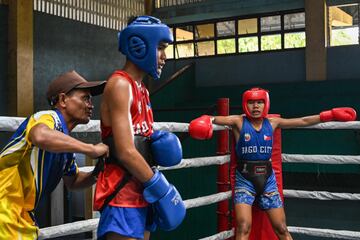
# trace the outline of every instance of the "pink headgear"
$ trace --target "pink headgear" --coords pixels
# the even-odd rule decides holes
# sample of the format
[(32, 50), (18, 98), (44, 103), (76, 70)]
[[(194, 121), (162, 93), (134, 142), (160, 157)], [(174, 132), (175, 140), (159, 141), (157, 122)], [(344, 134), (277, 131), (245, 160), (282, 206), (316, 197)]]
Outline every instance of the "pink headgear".
[(247, 117), (251, 118), (251, 115), (247, 107), (247, 102), (250, 100), (263, 100), (264, 102), (264, 108), (263, 112), (261, 116), (262, 118), (267, 116), (266, 115), (268, 114), (270, 106), (270, 101), (268, 91), (264, 89), (260, 88), (251, 88), (251, 89), (244, 92), (243, 95), (242, 103), (242, 107)]

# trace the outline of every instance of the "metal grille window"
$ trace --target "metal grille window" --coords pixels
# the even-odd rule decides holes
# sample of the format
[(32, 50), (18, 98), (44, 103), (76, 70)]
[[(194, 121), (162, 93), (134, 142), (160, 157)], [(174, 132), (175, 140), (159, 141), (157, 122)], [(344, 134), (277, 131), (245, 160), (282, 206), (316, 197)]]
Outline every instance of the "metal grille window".
[(100, 26), (102, 27), (119, 30), (127, 26), (128, 17), (144, 14), (144, 0), (75, 0), (77, 1), (69, 0), (34, 0), (34, 10), (61, 17), (67, 18), (78, 21)]
[(155, 8), (174, 7), (172, 6), (186, 5), (194, 3), (197, 3), (207, 1), (205, 0), (153, 0)]

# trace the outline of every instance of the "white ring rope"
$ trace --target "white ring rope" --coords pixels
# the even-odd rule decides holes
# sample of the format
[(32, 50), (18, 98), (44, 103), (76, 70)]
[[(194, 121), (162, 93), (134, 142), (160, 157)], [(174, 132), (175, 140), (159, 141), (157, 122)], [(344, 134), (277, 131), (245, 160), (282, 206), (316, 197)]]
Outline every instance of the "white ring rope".
[(324, 237), (338, 239), (344, 239), (359, 240), (360, 238), (360, 232), (349, 231), (345, 230), (322, 229), (311, 228), (299, 227), (295, 227), (289, 226), (288, 229), (290, 232), (295, 233), (303, 234), (305, 235), (317, 237)]
[(198, 239), (201, 240), (220, 240), (227, 239), (234, 236), (234, 227), (233, 229), (221, 232), (217, 234), (213, 235), (209, 237)]
[[(91, 219), (40, 229), (39, 239), (43, 239), (69, 235), (92, 231), (96, 229), (98, 224), (99, 219)], [(319, 155), (282, 154), (282, 158), (283, 162), (303, 163), (307, 162), (325, 164), (360, 164), (360, 156)], [(360, 200), (360, 194), (342, 193), (334, 193), (318, 191), (284, 190), (284, 196), (286, 197), (315, 199), (320, 200)], [(326, 237), (341, 239), (360, 239), (360, 232), (356, 232), (341, 230), (321, 229), (297, 227), (288, 227), (289, 231), (294, 233), (298, 233), (311, 236)], [(230, 155), (223, 155), (225, 156), (207, 157), (184, 159), (179, 165), (168, 168), (159, 168), (162, 170), (179, 169), (193, 167), (199, 167), (211, 165), (220, 165), (230, 161)], [(231, 198), (231, 191), (185, 200), (184, 202), (187, 209), (206, 205), (222, 201)], [(360, 129), (360, 122), (328, 122), (314, 125), (309, 127), (304, 127), (308, 129)], [(154, 130), (167, 130), (173, 132), (187, 132), (189, 123), (181, 123), (169, 122), (167, 123), (154, 123)], [(0, 117), (0, 131), (15, 131), (25, 118), (15, 117)], [(100, 120), (91, 120), (87, 125), (78, 125), (72, 132), (100, 132)], [(200, 240), (215, 240), (226, 239), (234, 235), (234, 230), (228, 230)], [(226, 128), (214, 124), (214, 130), (222, 130)], [(93, 167), (84, 167), (80, 170), (88, 171), (92, 171)]]
[[(343, 129), (347, 129), (351, 130), (360, 129), (360, 122), (358, 121), (351, 121), (349, 122), (327, 122), (316, 124), (311, 126), (303, 127), (299, 127), (300, 130), (300, 128), (309, 129), (319, 129), (328, 130)], [(293, 128), (296, 129), (298, 128)]]
[(53, 238), (62, 236), (66, 236), (80, 233), (89, 232), (97, 229), (98, 224), (100, 219), (96, 218), (95, 219), (91, 219), (64, 224), (61, 225), (48, 227), (40, 229), (40, 231), (38, 239), (42, 239)]
[[(345, 230), (321, 229), (312, 228), (298, 227), (288, 226), (288, 228), (289, 232), (294, 233), (302, 234), (304, 235), (318, 237), (323, 237), (339, 239), (343, 239), (356, 240), (360, 239), (360, 232), (349, 231)], [(234, 227), (233, 229), (221, 232), (212, 236), (204, 238), (198, 239), (201, 240), (220, 240), (227, 239), (234, 236)]]
[(287, 198), (301, 198), (306, 199), (327, 200), (352, 200), (359, 201), (360, 199), (360, 194), (350, 193), (338, 193), (323, 191), (313, 191), (293, 190), (284, 190), (284, 196)]
[(188, 209), (196, 207), (203, 206), (215, 203), (228, 199), (230, 199), (232, 194), (231, 191), (226, 191), (228, 192), (223, 192), (210, 195), (196, 198), (183, 201), (185, 202), (185, 205), (187, 209)]
[(292, 154), (282, 154), (282, 161), (285, 163), (305, 163), (305, 162), (309, 163), (330, 164), (360, 164), (360, 156), (358, 155), (314, 155)]
[[(316, 124), (311, 126), (305, 127), (293, 128), (296, 129), (327, 129), (331, 130), (338, 129), (347, 129), (351, 130), (360, 129), (360, 121), (352, 121), (348, 122), (329, 122)], [(154, 122), (154, 129), (159, 130), (165, 130), (173, 132), (187, 132), (189, 123), (167, 122)], [(12, 117), (0, 116), (0, 131), (15, 131), (21, 123), (26, 118), (20, 117)], [(83, 125), (79, 125), (73, 129), (73, 132), (100, 132), (100, 120), (90, 120), (89, 124)], [(222, 130), (230, 127), (225, 127), (214, 124), (214, 130)]]
[[(155, 122), (153, 126), (155, 130), (166, 130), (172, 132), (188, 132), (188, 128), (189, 124), (188, 123), (168, 122)], [(15, 132), (18, 127), (25, 119), (26, 118), (20, 117), (8, 117), (0, 116), (0, 131), (4, 131)], [(73, 132), (100, 132), (100, 120), (90, 120), (88, 124), (76, 126), (72, 131)], [(229, 128), (227, 127), (221, 126), (214, 124), (214, 130), (223, 130)]]
[(230, 155), (224, 155), (222, 156), (202, 157), (198, 158), (182, 159), (183, 160), (179, 164), (172, 167), (159, 167), (160, 170), (169, 170), (185, 168), (196, 167), (200, 167), (214, 165), (221, 165), (230, 161)]

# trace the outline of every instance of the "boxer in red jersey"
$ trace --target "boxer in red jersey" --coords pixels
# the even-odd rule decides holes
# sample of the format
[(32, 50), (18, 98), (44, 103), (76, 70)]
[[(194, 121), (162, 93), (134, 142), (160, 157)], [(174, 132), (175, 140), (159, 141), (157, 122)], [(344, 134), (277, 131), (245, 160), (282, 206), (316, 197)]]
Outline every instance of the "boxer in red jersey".
[[(145, 142), (153, 135), (153, 115), (149, 98), (149, 93), (141, 79), (148, 73), (155, 79), (159, 78), (166, 59), (165, 48), (173, 41), (173, 37), (168, 27), (152, 16), (141, 16), (134, 19), (124, 30), (119, 33), (119, 50), (128, 58), (122, 70), (115, 71), (107, 82), (101, 105), (101, 127), (103, 141), (110, 146), (110, 158), (106, 160), (103, 172), (99, 175), (94, 198), (94, 208), (101, 212), (98, 230), (98, 239), (149, 239), (149, 231), (153, 230), (154, 222), (163, 230), (172, 230), (180, 224), (185, 216), (185, 207), (175, 187), (169, 184), (161, 173), (151, 168), (151, 158), (146, 144), (137, 144), (137, 142)], [(149, 202), (154, 210), (153, 216), (154, 221), (148, 220), (150, 213)], [(179, 143), (178, 139), (173, 150), (179, 153)], [(158, 191), (166, 189), (160, 195)], [(172, 199), (180, 200), (172, 202)]]

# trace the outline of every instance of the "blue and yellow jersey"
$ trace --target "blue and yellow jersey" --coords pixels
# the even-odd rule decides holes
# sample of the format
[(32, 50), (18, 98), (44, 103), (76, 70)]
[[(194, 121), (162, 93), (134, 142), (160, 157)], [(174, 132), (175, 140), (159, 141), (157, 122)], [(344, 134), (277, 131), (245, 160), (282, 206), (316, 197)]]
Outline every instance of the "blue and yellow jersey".
[(66, 124), (60, 112), (56, 111), (41, 111), (27, 118), (20, 126), (0, 153), (0, 239), (37, 239), (37, 229), (34, 218), (33, 213), (42, 196), (51, 193), (64, 175), (69, 176), (75, 175), (78, 170), (73, 153), (53, 153), (45, 151), (33, 145), (29, 137), (30, 130), (38, 124), (45, 124), (50, 128), (64, 133), (69, 134)]

